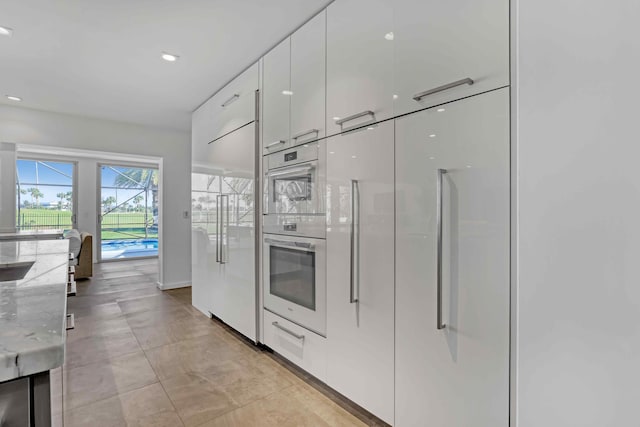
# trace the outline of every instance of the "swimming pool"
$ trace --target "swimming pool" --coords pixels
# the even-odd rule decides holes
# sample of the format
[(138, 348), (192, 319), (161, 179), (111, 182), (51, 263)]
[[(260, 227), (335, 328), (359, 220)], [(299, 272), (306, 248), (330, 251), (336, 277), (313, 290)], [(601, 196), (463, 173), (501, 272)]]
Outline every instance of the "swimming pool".
[(122, 259), (138, 257), (158, 256), (158, 239), (133, 239), (131, 240), (104, 240), (101, 242), (102, 260), (115, 259)]

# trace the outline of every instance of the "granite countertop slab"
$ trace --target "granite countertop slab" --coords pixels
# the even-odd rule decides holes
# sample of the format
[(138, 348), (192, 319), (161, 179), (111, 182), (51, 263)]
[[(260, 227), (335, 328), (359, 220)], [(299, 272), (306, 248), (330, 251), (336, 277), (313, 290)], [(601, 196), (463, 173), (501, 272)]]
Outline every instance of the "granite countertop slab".
[(67, 283), (69, 244), (68, 240), (58, 239), (54, 240), (40, 240), (0, 241), (0, 265), (15, 265), (27, 262), (36, 261), (22, 280), (0, 281), (0, 382), (54, 369), (63, 364), (66, 333), (66, 323)]

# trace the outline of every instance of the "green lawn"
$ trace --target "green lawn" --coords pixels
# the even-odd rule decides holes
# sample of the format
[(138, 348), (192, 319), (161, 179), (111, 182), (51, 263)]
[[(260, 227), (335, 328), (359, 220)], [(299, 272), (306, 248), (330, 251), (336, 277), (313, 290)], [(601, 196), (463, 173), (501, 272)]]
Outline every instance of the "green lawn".
[[(121, 239), (134, 239), (145, 238), (145, 216), (144, 212), (113, 212), (104, 216), (102, 222), (102, 239), (106, 240)], [(21, 209), (17, 221), (18, 226), (24, 229), (71, 228), (71, 211), (48, 209)], [(146, 237), (151, 238), (158, 238), (157, 227), (153, 227), (153, 232), (149, 229)], [(151, 227), (153, 220), (152, 213), (147, 213), (147, 222)]]

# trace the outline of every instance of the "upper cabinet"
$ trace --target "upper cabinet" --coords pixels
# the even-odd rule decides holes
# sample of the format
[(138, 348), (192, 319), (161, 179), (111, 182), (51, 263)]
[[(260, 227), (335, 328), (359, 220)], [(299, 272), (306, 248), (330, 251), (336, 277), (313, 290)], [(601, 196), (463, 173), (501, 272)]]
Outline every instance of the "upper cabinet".
[[(394, 0), (395, 96), (396, 94), (395, 112), (396, 116), (507, 85), (509, 84), (509, 0), (463, 0), (451, 1), (429, 0)], [(370, 70), (364, 70), (363, 75)]]
[(315, 140), (325, 136), (325, 118), (326, 76), (325, 72), (326, 56), (326, 11), (323, 11), (313, 18), (291, 36), (291, 86), (289, 94), (291, 98), (291, 141), (292, 145)]
[(291, 81), (291, 49), (290, 38), (288, 37), (263, 57), (262, 110), (263, 148), (265, 153), (283, 148), (288, 143), (290, 136)]
[(332, 3), (327, 10), (327, 136), (377, 121), (393, 117), (393, 63), (394, 59), (393, 0), (339, 0)]
[(192, 116), (192, 157), (197, 164), (206, 156), (207, 144), (255, 120), (255, 91), (259, 89), (259, 73), (258, 62), (237, 77), (196, 110)]

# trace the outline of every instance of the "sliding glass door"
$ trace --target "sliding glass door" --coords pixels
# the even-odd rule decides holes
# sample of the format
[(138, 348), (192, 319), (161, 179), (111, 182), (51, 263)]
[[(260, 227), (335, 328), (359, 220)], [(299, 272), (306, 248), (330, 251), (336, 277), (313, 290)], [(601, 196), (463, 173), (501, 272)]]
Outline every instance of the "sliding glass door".
[(158, 256), (158, 169), (151, 167), (136, 167), (102, 164), (99, 167), (100, 180), (99, 233), (98, 255), (100, 260), (107, 260), (126, 259)]
[(30, 159), (18, 159), (16, 163), (17, 201), (16, 223), (19, 230), (66, 229), (76, 228), (75, 175), (76, 164), (72, 162), (66, 162)]

